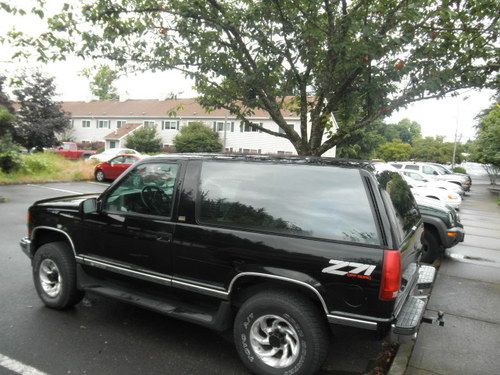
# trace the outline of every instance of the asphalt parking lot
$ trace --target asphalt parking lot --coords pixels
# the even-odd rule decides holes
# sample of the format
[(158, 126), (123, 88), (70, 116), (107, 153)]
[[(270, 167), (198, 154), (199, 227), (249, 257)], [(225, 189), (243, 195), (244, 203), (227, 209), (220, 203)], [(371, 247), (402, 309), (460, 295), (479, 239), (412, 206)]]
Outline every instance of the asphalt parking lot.
[[(0, 186), (0, 196), (7, 198), (7, 203), (0, 203), (0, 369), (0, 374), (15, 374), (1, 364), (7, 364), (19, 369), (18, 373), (34, 375), (49, 374), (247, 374), (232, 344), (219, 335), (207, 329), (119, 302), (90, 295), (74, 308), (66, 311), (57, 311), (46, 308), (38, 298), (33, 285), (29, 260), (20, 250), (19, 241), (26, 233), (26, 211), (30, 204), (36, 200), (70, 194), (100, 192), (107, 187), (103, 184), (83, 182), (79, 183), (57, 183), (37, 185), (18, 185)], [(375, 337), (374, 333), (355, 329), (339, 328), (333, 337), (329, 358), (321, 374), (344, 375), (364, 374), (372, 367), (383, 350), (383, 343)]]

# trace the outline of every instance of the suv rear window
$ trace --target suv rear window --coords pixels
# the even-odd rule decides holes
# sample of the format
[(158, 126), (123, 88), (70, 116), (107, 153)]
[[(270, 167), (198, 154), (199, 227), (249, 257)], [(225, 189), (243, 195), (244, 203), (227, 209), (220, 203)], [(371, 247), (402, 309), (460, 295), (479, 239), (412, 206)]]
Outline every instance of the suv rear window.
[(393, 211), (394, 215), (389, 215), (391, 219), (395, 217), (396, 219), (395, 226), (398, 230), (401, 242), (412, 230), (413, 226), (419, 222), (420, 218), (420, 213), (409, 186), (399, 174), (395, 172), (385, 171), (377, 175), (383, 198), (389, 211)]
[(380, 244), (375, 222), (359, 170), (336, 167), (301, 165), (290, 165), (236, 162), (203, 162), (201, 176), (200, 197), (201, 203), (198, 218), (201, 223), (286, 234), (370, 244)]

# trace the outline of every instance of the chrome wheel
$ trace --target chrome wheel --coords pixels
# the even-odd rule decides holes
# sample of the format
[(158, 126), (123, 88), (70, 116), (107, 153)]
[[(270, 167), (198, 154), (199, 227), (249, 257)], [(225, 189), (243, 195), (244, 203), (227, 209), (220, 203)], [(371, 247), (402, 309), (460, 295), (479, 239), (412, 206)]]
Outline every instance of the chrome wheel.
[(99, 169), (96, 173), (96, 180), (100, 182), (103, 182), (105, 178), (104, 175), (104, 173), (100, 170)]
[(56, 264), (52, 259), (46, 258), (41, 262), (39, 270), (39, 274), (40, 284), (43, 290), (49, 297), (54, 298), (58, 296), (61, 291), (62, 284), (62, 280), (60, 272)]
[(290, 323), (281, 317), (274, 315), (265, 315), (255, 320), (250, 330), (250, 343), (256, 355), (266, 364), (274, 368), (282, 368), (287, 367), (294, 363), (298, 356), (300, 351), (300, 343), (298, 335), (296, 331)]

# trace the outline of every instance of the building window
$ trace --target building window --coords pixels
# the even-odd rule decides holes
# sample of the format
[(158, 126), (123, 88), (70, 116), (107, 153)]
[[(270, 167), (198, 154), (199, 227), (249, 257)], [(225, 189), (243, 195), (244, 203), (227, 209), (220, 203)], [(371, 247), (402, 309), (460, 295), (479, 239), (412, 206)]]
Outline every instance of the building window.
[(110, 149), (115, 148), (116, 148), (116, 142), (118, 141), (109, 141), (109, 147)]
[[(243, 132), (261, 132), (259, 129), (252, 126), (248, 124), (245, 124), (241, 123), (240, 126), (240, 131)], [(261, 122), (257, 124), (260, 126), (263, 127), (263, 123)]]
[(149, 121), (147, 120), (142, 123), (145, 125), (143, 126), (152, 128), (156, 127), (156, 122), (154, 121), (149, 120)]
[(179, 130), (179, 121), (169, 120), (163, 120), (162, 123), (162, 130)]
[(98, 120), (97, 124), (97, 128), (108, 128), (110, 127), (109, 120)]
[(117, 120), (117, 129), (121, 128), (122, 126), (126, 124), (126, 120)]
[(90, 128), (91, 124), (90, 126), (91, 120), (82, 120), (82, 127), (85, 128)]
[(214, 121), (213, 124), (213, 130), (219, 132), (223, 132), (224, 130), (224, 123), (225, 125), (226, 131), (234, 132), (234, 122), (222, 121)]
[[(279, 126), (278, 133), (281, 134), (285, 134), (285, 131), (280, 127)], [(292, 130), (294, 129), (294, 125), (292, 124), (288, 124), (286, 125), (292, 129)]]

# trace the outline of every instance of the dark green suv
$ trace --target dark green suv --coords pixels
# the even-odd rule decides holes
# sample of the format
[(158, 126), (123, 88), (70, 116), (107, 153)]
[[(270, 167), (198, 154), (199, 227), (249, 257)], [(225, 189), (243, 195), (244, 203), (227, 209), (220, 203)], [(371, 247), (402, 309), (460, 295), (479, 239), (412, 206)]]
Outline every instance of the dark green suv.
[(427, 263), (431, 263), (440, 256), (443, 255), (445, 249), (450, 248), (463, 241), (465, 233), (457, 212), (451, 207), (436, 200), (417, 196), (415, 198), (424, 222), (424, 234), (422, 238), (423, 252), (421, 260)]

